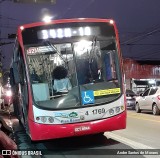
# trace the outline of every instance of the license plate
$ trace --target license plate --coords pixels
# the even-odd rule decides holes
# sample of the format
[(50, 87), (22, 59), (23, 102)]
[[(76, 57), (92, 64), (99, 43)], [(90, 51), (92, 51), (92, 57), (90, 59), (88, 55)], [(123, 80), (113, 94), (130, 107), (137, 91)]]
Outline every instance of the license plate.
[(75, 132), (87, 131), (91, 129), (91, 127), (89, 126), (78, 126), (80, 127), (75, 127)]

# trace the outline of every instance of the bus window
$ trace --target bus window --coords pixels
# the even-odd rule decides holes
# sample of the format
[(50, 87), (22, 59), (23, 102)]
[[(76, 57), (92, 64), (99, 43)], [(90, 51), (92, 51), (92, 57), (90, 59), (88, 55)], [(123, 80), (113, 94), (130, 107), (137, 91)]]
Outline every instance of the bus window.
[[(80, 91), (84, 89), (89, 89), (94, 91), (102, 89), (106, 86), (109, 88), (114, 88), (119, 87), (119, 82), (117, 80), (117, 74), (119, 73), (118, 66), (117, 54), (114, 46), (113, 50), (108, 50), (110, 43), (114, 43), (114, 40), (104, 40), (102, 41), (98, 39), (93, 39), (91, 40), (81, 40), (77, 42), (58, 44), (53, 44), (52, 42), (48, 42), (47, 47), (46, 45), (42, 46), (38, 46), (34, 48), (30, 46), (26, 47), (29, 67), (30, 71), (30, 76), (32, 84), (39, 83), (43, 83), (48, 85), (49, 89), (50, 99), (55, 99), (51, 101), (56, 103), (51, 105), (55, 108), (57, 108), (57, 105), (56, 99), (60, 99), (60, 97), (68, 103), (62, 104), (58, 106), (58, 108), (69, 108), (76, 105), (80, 106), (81, 102)], [(109, 96), (100, 96), (95, 99), (95, 102), (98, 103), (102, 101), (105, 102)], [(115, 86), (115, 80), (118, 84)], [(37, 95), (35, 90), (33, 94)], [(34, 54), (32, 54), (33, 51), (37, 52)], [(49, 99), (45, 96), (46, 100)], [(111, 82), (110, 84), (106, 82)], [(110, 81), (114, 81), (113, 83)]]
[(113, 51), (106, 51), (108, 52), (104, 51), (103, 54), (104, 52), (104, 61), (105, 69), (104, 67), (105, 71), (105, 76), (106, 80), (110, 81), (111, 80), (116, 80), (117, 78), (116, 72), (117, 74), (116, 70), (115, 59), (116, 61), (115, 56), (115, 52)]

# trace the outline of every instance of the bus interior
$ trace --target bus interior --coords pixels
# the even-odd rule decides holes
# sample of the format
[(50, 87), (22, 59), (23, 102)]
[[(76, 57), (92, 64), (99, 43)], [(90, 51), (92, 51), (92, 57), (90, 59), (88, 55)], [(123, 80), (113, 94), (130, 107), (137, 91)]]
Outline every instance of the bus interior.
[[(46, 41), (42, 44), (34, 45), (29, 45), (25, 46), (25, 50), (27, 55), (27, 60), (32, 88), (32, 91), (34, 98), (35, 103), (39, 106), (43, 108), (73, 108), (83, 105), (81, 98), (81, 91), (91, 90), (93, 91), (102, 90), (116, 88), (121, 88), (120, 70), (121, 72), (119, 65), (117, 45), (114, 38), (103, 40), (98, 39), (94, 38), (94, 40), (83, 40), (72, 42), (54, 43), (51, 41)], [(95, 97), (95, 101), (92, 105), (96, 104), (100, 104), (105, 102), (109, 102), (117, 97), (121, 94), (113, 94), (111, 95), (104, 95)]]

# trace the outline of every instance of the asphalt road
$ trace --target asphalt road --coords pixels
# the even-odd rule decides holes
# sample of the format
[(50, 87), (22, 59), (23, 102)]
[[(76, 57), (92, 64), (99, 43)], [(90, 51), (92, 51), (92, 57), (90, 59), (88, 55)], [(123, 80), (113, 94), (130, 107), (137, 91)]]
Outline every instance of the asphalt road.
[[(139, 146), (141, 143), (141, 147), (146, 147), (154, 149), (160, 149), (160, 115), (156, 116), (155, 116), (151, 113), (149, 113), (144, 111), (143, 113), (137, 113), (133, 110), (128, 110), (127, 115), (127, 128), (124, 130), (111, 132), (116, 135), (113, 136), (117, 136), (121, 137), (121, 139), (125, 138), (128, 141), (133, 141), (139, 143)], [(134, 144), (133, 145), (134, 147)]]

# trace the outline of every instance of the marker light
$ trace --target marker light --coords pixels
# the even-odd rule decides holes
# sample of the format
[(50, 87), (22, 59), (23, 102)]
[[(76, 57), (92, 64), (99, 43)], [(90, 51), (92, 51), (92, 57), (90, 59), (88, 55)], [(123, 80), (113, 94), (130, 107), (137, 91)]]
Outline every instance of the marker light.
[(121, 106), (121, 110), (124, 110), (124, 106)]
[(22, 26), (19, 27), (21, 28), (19, 29), (24, 30), (24, 27)]
[(112, 24), (115, 22), (112, 20), (110, 20), (109, 23)]

